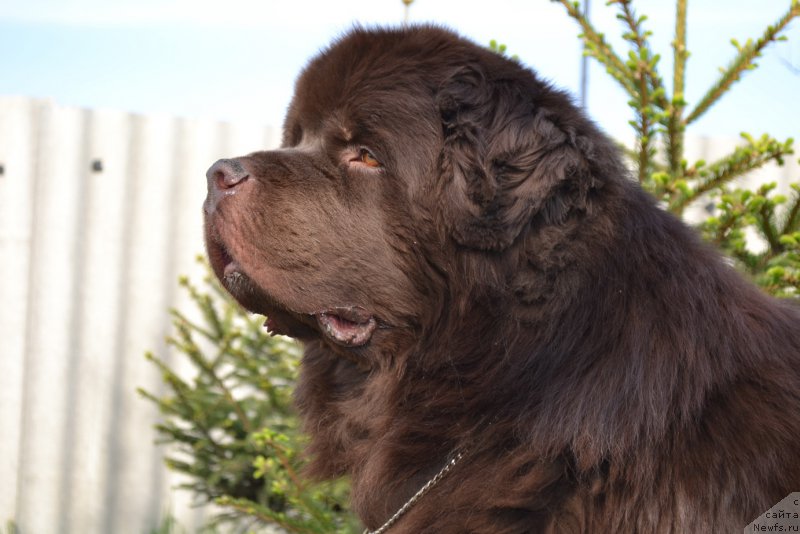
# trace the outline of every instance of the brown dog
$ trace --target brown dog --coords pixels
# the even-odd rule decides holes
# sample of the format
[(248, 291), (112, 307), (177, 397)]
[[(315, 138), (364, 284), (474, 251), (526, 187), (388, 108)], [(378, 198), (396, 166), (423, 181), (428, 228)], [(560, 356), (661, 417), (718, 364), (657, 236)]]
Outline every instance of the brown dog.
[(214, 270), (228, 290), (249, 310), (267, 315), (269, 330), (303, 339), (306, 349), (296, 399), (311, 439), (311, 472), (316, 477), (351, 476), (353, 508), (371, 530), (380, 527), (429, 480), (436, 480), (393, 524), (392, 533), (653, 532), (734, 532), (800, 486), (800, 315), (797, 308), (762, 294), (632, 182), (614, 145), (562, 94), (516, 63), (435, 27), (395, 30), (354, 30), (309, 64), (301, 76), (285, 124), (283, 148), (218, 162), (209, 170), (206, 215), (207, 248)]

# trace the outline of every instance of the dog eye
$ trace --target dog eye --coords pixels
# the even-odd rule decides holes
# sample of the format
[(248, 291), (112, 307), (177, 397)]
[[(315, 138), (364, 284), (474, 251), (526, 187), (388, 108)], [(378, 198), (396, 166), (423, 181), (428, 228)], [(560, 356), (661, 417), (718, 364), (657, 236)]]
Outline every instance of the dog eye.
[(377, 159), (370, 151), (362, 147), (359, 152), (358, 161), (369, 167), (376, 168), (381, 167), (381, 163)]

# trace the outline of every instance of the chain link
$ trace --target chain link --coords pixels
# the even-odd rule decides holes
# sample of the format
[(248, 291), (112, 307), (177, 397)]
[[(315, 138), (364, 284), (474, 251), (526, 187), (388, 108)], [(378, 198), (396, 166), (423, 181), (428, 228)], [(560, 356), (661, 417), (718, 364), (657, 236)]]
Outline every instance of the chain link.
[(423, 486), (380, 527), (376, 530), (372, 531), (365, 529), (363, 534), (383, 534), (389, 530), (411, 507), (446, 476), (464, 456), (464, 451), (459, 451), (446, 463), (444, 467)]

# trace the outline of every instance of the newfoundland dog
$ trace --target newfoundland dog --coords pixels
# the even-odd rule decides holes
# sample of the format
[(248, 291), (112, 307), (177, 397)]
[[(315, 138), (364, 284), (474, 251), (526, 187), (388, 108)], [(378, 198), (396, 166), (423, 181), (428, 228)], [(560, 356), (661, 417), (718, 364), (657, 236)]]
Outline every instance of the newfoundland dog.
[(353, 508), (368, 529), (396, 533), (670, 533), (738, 531), (791, 492), (800, 490), (800, 311), (794, 304), (769, 298), (743, 278), (681, 222), (661, 209), (631, 178), (615, 145), (563, 94), (523, 66), (437, 27), (353, 30), (315, 58), (301, 74), (285, 121), (282, 148), (216, 162), (209, 170), (205, 210), (207, 250), (216, 275), (244, 308), (266, 316), (269, 332), (297, 337), (306, 345), (295, 399), (310, 437), (310, 476), (351, 478)]

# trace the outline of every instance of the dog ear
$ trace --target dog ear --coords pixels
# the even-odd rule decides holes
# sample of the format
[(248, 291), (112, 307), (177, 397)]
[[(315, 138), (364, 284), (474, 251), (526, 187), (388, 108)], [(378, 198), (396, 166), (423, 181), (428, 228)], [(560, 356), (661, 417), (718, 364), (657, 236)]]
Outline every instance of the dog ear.
[(516, 65), (512, 74), (490, 79), (479, 64), (459, 67), (442, 85), (437, 94), (437, 104), (442, 122), (444, 139), (439, 168), (445, 181), (445, 217), (458, 244), (473, 248), (498, 251), (507, 248), (537, 217), (547, 224), (560, 224), (573, 212), (586, 209), (587, 195), (600, 184), (592, 175), (588, 160), (594, 147), (588, 137), (576, 134), (585, 125), (595, 137), (599, 135), (566, 96), (534, 78), (532, 74)]

